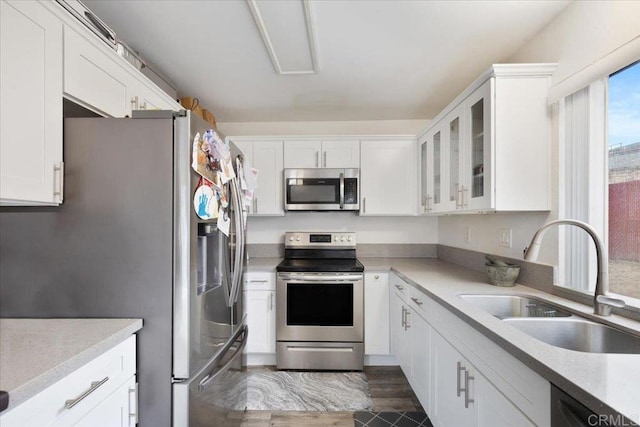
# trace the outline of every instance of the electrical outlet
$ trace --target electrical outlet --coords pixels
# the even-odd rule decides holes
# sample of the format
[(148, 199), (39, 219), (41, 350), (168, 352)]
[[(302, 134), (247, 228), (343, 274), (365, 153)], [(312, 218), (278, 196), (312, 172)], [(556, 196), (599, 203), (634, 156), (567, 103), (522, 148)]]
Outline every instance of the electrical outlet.
[(467, 226), (466, 228), (465, 226), (465, 231), (464, 238), (466, 243), (471, 243), (471, 228)]
[(512, 246), (512, 229), (505, 229), (503, 228), (499, 230), (499, 246), (509, 248), (513, 247)]

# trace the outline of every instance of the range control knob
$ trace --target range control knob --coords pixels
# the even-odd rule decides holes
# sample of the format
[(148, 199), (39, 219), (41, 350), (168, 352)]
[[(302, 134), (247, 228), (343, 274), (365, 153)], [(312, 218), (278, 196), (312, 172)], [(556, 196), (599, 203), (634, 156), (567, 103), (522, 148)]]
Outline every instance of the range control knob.
[(336, 243), (339, 239), (337, 235), (334, 236), (334, 240)]
[(345, 240), (345, 236), (341, 236), (340, 240), (342, 241), (340, 242), (344, 242)]
[(297, 237), (296, 235), (296, 241), (300, 241), (301, 239), (302, 238), (298, 235)]
[(290, 236), (289, 238), (289, 242), (290, 240), (291, 242), (294, 240), (293, 236)]
[(350, 243), (352, 240), (352, 236), (348, 236), (347, 239)]

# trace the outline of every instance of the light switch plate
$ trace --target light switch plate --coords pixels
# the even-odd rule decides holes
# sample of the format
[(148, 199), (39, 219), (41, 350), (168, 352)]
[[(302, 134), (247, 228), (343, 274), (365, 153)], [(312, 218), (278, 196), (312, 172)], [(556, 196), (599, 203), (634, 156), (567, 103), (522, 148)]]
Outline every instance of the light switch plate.
[(508, 229), (502, 228), (499, 231), (499, 246), (509, 248), (513, 247), (512, 246), (512, 229)]

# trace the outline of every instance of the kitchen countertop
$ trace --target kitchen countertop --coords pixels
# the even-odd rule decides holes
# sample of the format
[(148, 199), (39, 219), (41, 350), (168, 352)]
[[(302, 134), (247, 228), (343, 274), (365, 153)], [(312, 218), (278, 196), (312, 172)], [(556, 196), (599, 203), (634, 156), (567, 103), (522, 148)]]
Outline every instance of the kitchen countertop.
[(591, 307), (521, 285), (505, 288), (488, 285), (485, 274), (467, 269), (463, 267), (435, 259), (385, 258), (360, 258), (367, 271), (379, 271), (392, 270), (405, 280), (421, 289), (429, 296), (506, 350), (539, 374), (575, 398), (596, 413), (615, 416), (619, 414), (636, 423), (640, 423), (640, 355), (626, 354), (606, 354), (578, 352), (557, 347), (541, 342), (461, 299), (456, 295), (464, 293), (509, 294), (524, 294), (538, 296), (562, 306), (567, 307), (585, 317), (640, 335), (640, 322), (614, 315), (605, 318), (593, 315)]
[(0, 323), (0, 389), (9, 392), (9, 409), (15, 407), (121, 342), (142, 328), (142, 319), (27, 319), (1, 318)]

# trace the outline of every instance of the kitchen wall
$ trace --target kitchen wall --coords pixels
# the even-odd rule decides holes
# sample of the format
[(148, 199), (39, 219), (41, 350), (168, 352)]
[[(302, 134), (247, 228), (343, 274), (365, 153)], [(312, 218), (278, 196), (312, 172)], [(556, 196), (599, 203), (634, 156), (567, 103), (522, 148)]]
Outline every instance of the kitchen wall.
[[(573, 87), (578, 89), (594, 80), (628, 64), (634, 60), (640, 59), (640, 50), (635, 48), (640, 40), (640, 27), (637, 20), (640, 15), (640, 2), (605, 1), (577, 2), (573, 3), (560, 15), (505, 62), (555, 62), (559, 64), (551, 82), (557, 95)], [(549, 220), (558, 218), (558, 164), (557, 105), (552, 108), (553, 125), (552, 130), (553, 210), (548, 213), (505, 213), (440, 217), (438, 234), (440, 244), (518, 258), (522, 258), (522, 250), (529, 242), (536, 229)], [(557, 259), (556, 241), (557, 230), (549, 230), (539, 258), (540, 262), (555, 264)], [(500, 228), (513, 229), (513, 248), (499, 247), (498, 235)], [(470, 227), (472, 237), (470, 245), (464, 241), (464, 227)]]
[(248, 223), (247, 243), (283, 243), (283, 236), (285, 231), (356, 231), (358, 243), (438, 243), (438, 219), (423, 217), (362, 217), (353, 213), (335, 212), (297, 212), (295, 213), (288, 213), (283, 217), (250, 217)]
[[(282, 217), (250, 217), (248, 224), (248, 243), (282, 243), (284, 232), (301, 230), (354, 231), (358, 233), (358, 243), (438, 243), (438, 218), (416, 217), (363, 217), (352, 213), (332, 212), (317, 213), (311, 212), (297, 213), (288, 213)], [(218, 123), (218, 128), (227, 136), (300, 135), (416, 135), (428, 125), (429, 120), (380, 120), (378, 121), (328, 121), (306, 122), (262, 122)]]

